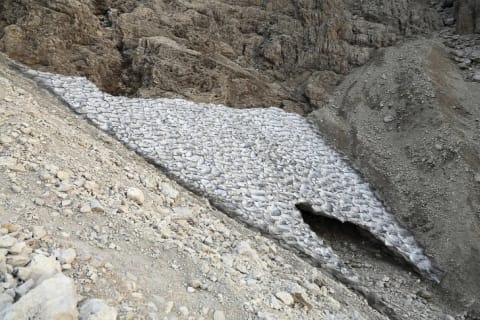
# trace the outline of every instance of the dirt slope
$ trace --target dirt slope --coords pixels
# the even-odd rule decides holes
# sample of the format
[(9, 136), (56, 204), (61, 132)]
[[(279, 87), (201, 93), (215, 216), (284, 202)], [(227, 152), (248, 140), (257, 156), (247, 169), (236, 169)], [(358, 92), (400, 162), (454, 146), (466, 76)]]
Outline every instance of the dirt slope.
[(446, 269), (447, 275), (442, 285), (453, 300), (458, 300), (464, 307), (478, 309), (480, 296), (480, 133), (479, 84), (464, 81), (459, 69), (450, 61), (446, 50), (439, 41), (424, 39), (381, 51), (369, 64), (350, 74), (338, 88), (331, 104), (313, 114), (323, 132), (340, 149), (346, 153), (376, 187), (405, 224), (412, 229), (431, 255)]

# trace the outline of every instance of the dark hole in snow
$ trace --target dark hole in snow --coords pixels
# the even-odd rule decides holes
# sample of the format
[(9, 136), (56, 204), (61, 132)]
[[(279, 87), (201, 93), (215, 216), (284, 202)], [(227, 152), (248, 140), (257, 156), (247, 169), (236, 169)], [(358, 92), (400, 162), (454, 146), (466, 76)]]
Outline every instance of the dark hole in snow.
[(412, 271), (412, 269), (404, 260), (389, 249), (380, 241), (378, 240), (368, 231), (355, 224), (348, 222), (341, 222), (340, 220), (328, 217), (317, 212), (314, 212), (310, 204), (306, 203), (299, 203), (295, 205), (301, 213), (303, 219), (318, 236), (326, 241), (332, 248), (345, 262), (361, 264), (365, 262), (367, 256), (370, 263), (381, 260), (391, 265), (395, 265), (400, 266), (408, 271)]

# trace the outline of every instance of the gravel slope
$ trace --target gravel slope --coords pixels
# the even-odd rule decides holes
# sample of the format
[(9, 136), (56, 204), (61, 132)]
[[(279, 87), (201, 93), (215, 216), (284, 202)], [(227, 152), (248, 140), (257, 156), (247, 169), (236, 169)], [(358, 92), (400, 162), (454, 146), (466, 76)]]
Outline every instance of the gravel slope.
[(329, 106), (312, 114), (325, 136), (350, 158), (371, 183), (377, 187), (388, 205), (397, 213), (397, 217), (411, 229), (427, 251), (447, 272), (442, 285), (443, 291), (454, 305), (460, 308), (480, 311), (480, 214), (480, 134), (479, 83), (465, 81), (462, 72), (450, 58), (449, 51), (442, 44), (441, 39), (421, 39), (379, 51), (378, 56), (367, 65), (353, 72), (338, 88)]
[(118, 309), (120, 319), (221, 319), (230, 319), (384, 319), (361, 298), (313, 267), (268, 239), (240, 225), (214, 209), (205, 201), (186, 191), (168, 179), (155, 168), (110, 137), (94, 128), (26, 80), (1, 65), (0, 70), (0, 167), (0, 202), (1, 222), (12, 222), (27, 228), (43, 225), (47, 233), (46, 251), (58, 247), (74, 248), (79, 256), (64, 273), (74, 278), (77, 292), (83, 297), (100, 297)]

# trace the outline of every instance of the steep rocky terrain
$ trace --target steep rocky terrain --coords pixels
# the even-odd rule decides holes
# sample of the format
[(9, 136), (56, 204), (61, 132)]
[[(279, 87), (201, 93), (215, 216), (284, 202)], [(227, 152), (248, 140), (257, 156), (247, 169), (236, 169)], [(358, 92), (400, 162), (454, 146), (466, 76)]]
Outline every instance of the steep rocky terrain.
[(30, 66), (66, 74), (84, 75), (111, 93), (144, 96), (184, 97), (196, 101), (223, 103), (235, 107), (276, 106), (302, 113), (322, 105), (328, 98), (328, 93), (353, 66), (361, 65), (368, 61), (375, 48), (391, 45), (403, 37), (431, 31), (440, 25), (440, 19), (422, 2), (409, 0), (355, 1), (281, 1), (258, 3), (254, 1), (176, 1), (149, 0), (145, 1), (66, 1), (56, 0), (28, 1), (4, 0), (0, 6), (0, 49), (13, 58)]
[(427, 250), (448, 272), (437, 297), (474, 320), (479, 310), (480, 230), (480, 167), (478, 90), (480, 79), (480, 2), (476, 0), (423, 1), (419, 0), (336, 1), (332, 0), (254, 1), (203, 0), (199, 1), (159, 0), (71, 0), (5, 0), (0, 3), (0, 49), (14, 59), (37, 69), (65, 74), (84, 75), (109, 93), (145, 97), (181, 97), (196, 101), (221, 103), (238, 108), (275, 106), (304, 115), (316, 109), (311, 115), (325, 135), (338, 149), (348, 155), (361, 172), (378, 188), (381, 195), (406, 226), (410, 228)]
[[(72, 113), (64, 105), (6, 66), (5, 60), (0, 57), (0, 319), (68, 319), (101, 320), (124, 319), (285, 319), (387, 319), (369, 306), (367, 301), (271, 240), (246, 228), (210, 206), (208, 202), (192, 194), (167, 178), (156, 168), (115, 140)], [(402, 288), (402, 295), (392, 291), (387, 295), (411, 298), (415, 307), (400, 308), (402, 314), (414, 319), (426, 319), (443, 315), (441, 309), (414, 293), (424, 286), (405, 277), (391, 280), (389, 286)], [(98, 302), (98, 297), (104, 300), (113, 310)]]
[(331, 105), (315, 112), (312, 116), (317, 120), (321, 129), (339, 149), (343, 150), (382, 193), (387, 202), (428, 248), (429, 252), (448, 272), (441, 286), (453, 295), (453, 300), (460, 298), (465, 305), (473, 304), (478, 309), (478, 290), (480, 263), (480, 163), (480, 111), (477, 104), (480, 99), (477, 83), (464, 81), (461, 72), (449, 58), (448, 52), (437, 42), (423, 39), (397, 47), (380, 51), (378, 56), (367, 65), (354, 71), (338, 88)]

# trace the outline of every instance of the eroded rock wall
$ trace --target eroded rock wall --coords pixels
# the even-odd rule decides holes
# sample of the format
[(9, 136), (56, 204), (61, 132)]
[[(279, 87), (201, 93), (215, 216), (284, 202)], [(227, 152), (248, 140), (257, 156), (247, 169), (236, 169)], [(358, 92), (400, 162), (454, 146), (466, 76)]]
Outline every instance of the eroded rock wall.
[[(405, 36), (429, 31), (439, 26), (440, 22), (435, 12), (420, 0), (349, 1), (285, 0), (272, 2), (215, 0), (189, 1), (172, 1), (150, 0), (142, 2), (127, 0), (110, 1), (78, 0), (69, 1), (61, 0), (21, 1), (5, 0), (0, 6), (0, 49), (16, 60), (36, 68), (67, 74), (84, 75), (104, 89), (115, 94), (127, 94), (148, 97), (160, 96), (189, 98), (196, 101), (222, 103), (236, 107), (276, 106), (300, 113), (308, 112), (328, 102), (330, 88), (354, 66), (362, 65), (370, 58), (374, 48), (392, 45)], [(329, 81), (318, 81), (326, 77)]]

